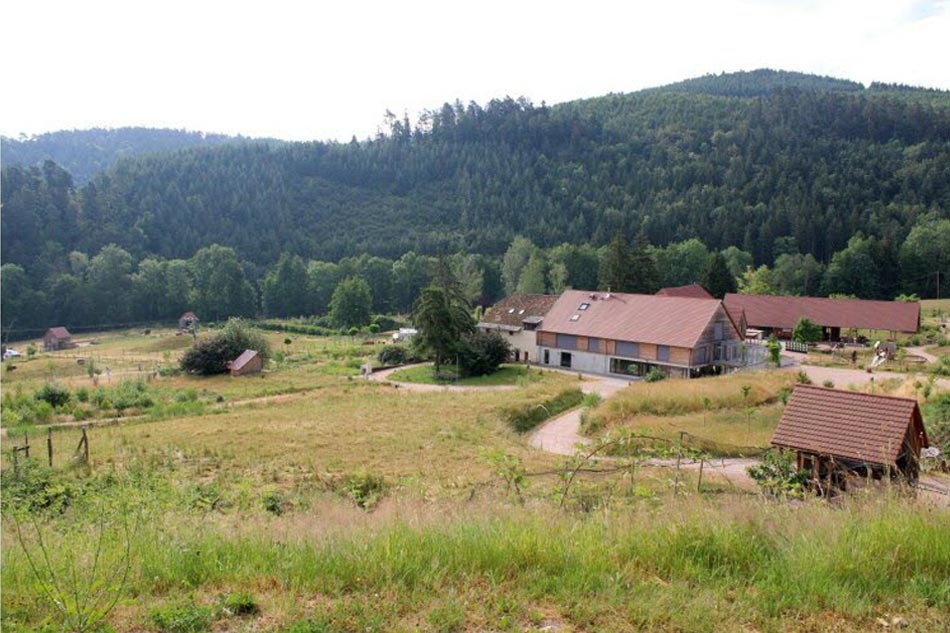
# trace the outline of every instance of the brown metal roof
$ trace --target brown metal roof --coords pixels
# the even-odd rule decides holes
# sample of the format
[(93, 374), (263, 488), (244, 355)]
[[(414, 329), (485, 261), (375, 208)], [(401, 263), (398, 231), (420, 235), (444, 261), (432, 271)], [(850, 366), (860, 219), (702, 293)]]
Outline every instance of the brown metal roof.
[(524, 320), (534, 323), (538, 322), (537, 316), (543, 318), (558, 299), (558, 295), (532, 294), (514, 294), (503, 299), (494, 305), (482, 319), (480, 323), (498, 326), (506, 326), (514, 328), (521, 328)]
[(701, 284), (691, 284), (690, 285), (661, 288), (656, 294), (659, 296), (667, 296), (686, 297), (710, 299), (714, 298)]
[(828, 327), (871, 329), (906, 332), (915, 332), (919, 329), (920, 317), (920, 304), (915, 302), (881, 301), (791, 296), (751, 295), (728, 293), (723, 301), (733, 316), (744, 310), (749, 327), (792, 330), (801, 318), (805, 317), (820, 325)]
[[(693, 347), (721, 305), (720, 300), (662, 296), (568, 290), (563, 293), (548, 313), (541, 328), (543, 331), (644, 343), (649, 343), (689, 348)], [(589, 304), (586, 310), (579, 309), (582, 304)]]
[(913, 424), (916, 418), (924, 435), (922, 444), (925, 448), (928, 444), (916, 400), (889, 396), (875, 395), (798, 384), (789, 400), (772, 440), (773, 445), (817, 454), (841, 457), (867, 463), (893, 465), (902, 451), (905, 436), (909, 425)]
[(58, 327), (53, 327), (48, 329), (47, 334), (52, 334), (55, 338), (60, 339), (67, 339), (71, 338), (71, 335), (65, 327), (60, 326)]
[(239, 370), (245, 366), (248, 362), (258, 355), (258, 352), (253, 350), (245, 350), (241, 355), (229, 364), (229, 369), (235, 370)]

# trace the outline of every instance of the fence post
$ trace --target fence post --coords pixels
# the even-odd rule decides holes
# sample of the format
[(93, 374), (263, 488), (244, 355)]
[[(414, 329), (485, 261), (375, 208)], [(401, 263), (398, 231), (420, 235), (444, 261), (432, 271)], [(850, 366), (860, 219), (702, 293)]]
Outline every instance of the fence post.
[(700, 466), (697, 487), (697, 493), (701, 493), (701, 488), (703, 475), (704, 459), (702, 456), (700, 459)]
[(82, 428), (82, 438), (84, 449), (84, 460), (87, 465), (89, 462), (89, 445), (86, 427), (84, 425)]
[(27, 432), (25, 432), (24, 435), (25, 440), (24, 449), (25, 457), (28, 458), (30, 457), (30, 452), (29, 437)]
[(48, 464), (51, 469), (53, 466), (53, 450), (52, 427), (48, 428), (47, 441)]

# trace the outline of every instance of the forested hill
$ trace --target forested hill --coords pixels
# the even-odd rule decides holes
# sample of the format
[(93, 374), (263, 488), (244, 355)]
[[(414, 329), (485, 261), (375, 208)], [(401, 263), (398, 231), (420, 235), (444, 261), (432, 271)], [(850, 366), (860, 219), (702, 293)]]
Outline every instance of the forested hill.
[(19, 139), (0, 137), (0, 154), (4, 166), (15, 165), (36, 165), (50, 159), (68, 170), (76, 183), (83, 184), (100, 172), (110, 167), (120, 159), (143, 154), (243, 142), (248, 139), (218, 134), (210, 134), (171, 129), (157, 129), (137, 127), (60, 131)]
[[(277, 314), (261, 285), (265, 274), (285, 254), (334, 263), (346, 257), (383, 257), (359, 263), (389, 269), (397, 258), (445, 253), (478, 254), (476, 274), (497, 280), (501, 256), (519, 235), (545, 250), (534, 262), (530, 285), (509, 274), (506, 289), (531, 288), (533, 292), (598, 282), (570, 259), (543, 258), (562, 242), (585, 248), (585, 263), (618, 233), (653, 244), (661, 278), (675, 283), (696, 281), (703, 261), (676, 273), (677, 256), (686, 240), (698, 237), (700, 252), (730, 250), (736, 276), (749, 264), (795, 273), (800, 257), (810, 257), (808, 279), (761, 285), (794, 293), (843, 292), (890, 299), (900, 291), (928, 293), (950, 270), (950, 120), (949, 93), (880, 84), (866, 90), (854, 83), (796, 74), (760, 71), (698, 79), (669, 87), (546, 106), (508, 98), (481, 105), (453, 103), (423, 114), (416, 122), (389, 116), (387, 133), (362, 142), (219, 145), (125, 158), (78, 189), (70, 173), (55, 163), (5, 167), (2, 174), (2, 263), (16, 266), (20, 285), (43, 295), (48, 315), (70, 315), (63, 296), (88, 297), (85, 261), (112, 243), (109, 254), (131, 271), (142, 261), (188, 260), (211, 244), (233, 248), (231, 269), (257, 284), (258, 309)], [(413, 297), (396, 302), (382, 297), (377, 303), (407, 309)], [(483, 288), (471, 293), (485, 303), (498, 295)], [(242, 289), (242, 312), (253, 313), (255, 304)], [(83, 323), (100, 318), (95, 310), (83, 308)], [(4, 283), (5, 297), (28, 297)], [(55, 284), (65, 279), (73, 290), (68, 293)]]

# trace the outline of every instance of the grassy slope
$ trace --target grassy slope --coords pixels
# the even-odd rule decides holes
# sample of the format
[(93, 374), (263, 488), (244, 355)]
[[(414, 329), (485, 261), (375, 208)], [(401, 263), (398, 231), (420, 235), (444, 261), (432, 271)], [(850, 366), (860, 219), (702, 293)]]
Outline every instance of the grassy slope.
[[(224, 619), (220, 630), (284, 630), (295, 620), (314, 620), (313, 630), (522, 630), (554, 625), (566, 630), (866, 630), (880, 614), (899, 614), (921, 630), (945, 627), (950, 611), (950, 543), (945, 539), (950, 513), (900, 500), (839, 510), (817, 503), (799, 507), (768, 503), (740, 494), (670, 498), (669, 472), (647, 468), (619, 478), (585, 475), (574, 485), (565, 511), (558, 511), (560, 459), (532, 450), (498, 418), (500, 407), (544, 398), (576, 383), (576, 377), (552, 373), (540, 382), (510, 390), (455, 393), (412, 393), (352, 377), (374, 348), (345, 339), (295, 339), (289, 347), (273, 335), (288, 359), (261, 378), (156, 378), (149, 388), (175, 390), (196, 386), (225, 396), (225, 408), (202, 415), (97, 428), (90, 432), (93, 466), (83, 499), (99, 502), (133, 501), (146, 507), (135, 542), (131, 581), (110, 621), (118, 631), (141, 630), (153, 609), (193, 599), (208, 605), (222, 592), (249, 591), (264, 609), (261, 617)], [(687, 423), (698, 427), (696, 434), (747, 443), (746, 407), (758, 404), (752, 430), (763, 433), (776, 411), (775, 393), (792, 375), (773, 373), (704, 380), (636, 384), (594, 409), (609, 427), (636, 419), (673, 438)], [(3, 630), (32, 630), (56, 615), (31, 578), (8, 516), (3, 525)], [(97, 512), (78, 508), (42, 524), (55, 563), (79, 551)], [(100, 342), (101, 354), (117, 363), (129, 357), (157, 363), (177, 341), (134, 334)], [(364, 471), (384, 478), (385, 498), (374, 514), (355, 509), (345, 480)], [(52, 373), (75, 373), (75, 364), (39, 358), (21, 366), (39, 368), (4, 376), (4, 387), (36, 388)], [(523, 509), (499, 478), (499, 462), (486, 454), (506, 455), (526, 470)], [(57, 433), (57, 464), (66, 465), (79, 431)], [(284, 515), (276, 517), (265, 511), (265, 501), (275, 493), (283, 501)], [(710, 413), (704, 427), (702, 397), (710, 398)], [(707, 474), (707, 489), (728, 491)], [(696, 490), (689, 473), (684, 490)], [(747, 402), (741, 384), (752, 385)]]

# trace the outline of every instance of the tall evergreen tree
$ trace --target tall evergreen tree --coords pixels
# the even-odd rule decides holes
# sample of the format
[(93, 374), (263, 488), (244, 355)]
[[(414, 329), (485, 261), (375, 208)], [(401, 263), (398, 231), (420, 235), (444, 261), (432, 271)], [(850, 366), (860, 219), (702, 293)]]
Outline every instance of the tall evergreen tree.
[(637, 236), (631, 254), (631, 272), (632, 280), (630, 292), (645, 294), (655, 294), (660, 288), (660, 277), (648, 238), (642, 230)]
[(608, 290), (616, 292), (631, 292), (634, 286), (632, 271), (632, 256), (626, 240), (622, 232), (617, 232), (607, 246), (601, 258), (599, 272), (598, 285), (600, 290)]
[(721, 252), (717, 251), (709, 256), (705, 270), (702, 279), (702, 285), (716, 298), (721, 299), (728, 293), (735, 293), (737, 289), (735, 277), (732, 274), (725, 258)]

